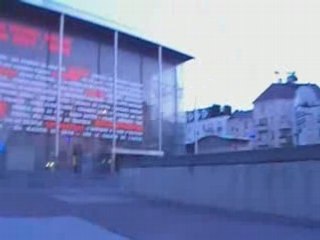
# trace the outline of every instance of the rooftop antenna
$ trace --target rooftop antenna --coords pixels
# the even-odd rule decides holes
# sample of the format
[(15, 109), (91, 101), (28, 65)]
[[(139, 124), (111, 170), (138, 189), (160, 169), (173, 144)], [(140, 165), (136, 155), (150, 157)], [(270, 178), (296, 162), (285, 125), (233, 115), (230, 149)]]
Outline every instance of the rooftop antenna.
[(294, 83), (298, 81), (298, 79), (296, 75), (296, 72), (294, 71), (292, 72), (287, 72), (287, 76), (288, 74), (287, 79), (287, 83)]

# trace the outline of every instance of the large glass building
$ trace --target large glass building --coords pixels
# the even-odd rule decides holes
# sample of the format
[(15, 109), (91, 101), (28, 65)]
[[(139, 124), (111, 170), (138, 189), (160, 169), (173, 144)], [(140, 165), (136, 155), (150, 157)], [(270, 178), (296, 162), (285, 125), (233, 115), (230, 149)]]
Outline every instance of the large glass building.
[(1, 168), (8, 170), (25, 170), (32, 171), (42, 169), (45, 164), (53, 155), (61, 167), (69, 167), (74, 145), (81, 146), (84, 154), (89, 161), (99, 161), (99, 155), (106, 153), (114, 153), (120, 155), (150, 155), (181, 154), (184, 150), (184, 132), (182, 100), (182, 82), (179, 78), (179, 68), (182, 63), (191, 59), (189, 55), (148, 40), (126, 31), (117, 28), (98, 18), (84, 14), (51, 1), (1, 1), (0, 8), (0, 154)]

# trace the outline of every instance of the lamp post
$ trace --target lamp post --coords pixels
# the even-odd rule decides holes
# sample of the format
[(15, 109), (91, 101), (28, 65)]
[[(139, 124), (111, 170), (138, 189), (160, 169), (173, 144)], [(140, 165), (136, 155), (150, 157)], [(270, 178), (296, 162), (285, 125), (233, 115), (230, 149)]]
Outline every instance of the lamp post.
[(194, 154), (197, 155), (198, 153), (198, 108), (197, 104), (198, 106), (197, 100), (198, 102), (197, 96), (196, 94), (194, 104)]
[(114, 41), (113, 52), (114, 56), (113, 73), (113, 109), (112, 134), (112, 147), (110, 168), (112, 173), (115, 173), (116, 169), (116, 161), (117, 133), (117, 90), (118, 70), (118, 47), (119, 35), (118, 31), (114, 31)]
[(56, 123), (55, 144), (55, 161), (57, 161), (59, 157), (60, 147), (60, 122), (61, 112), (61, 88), (62, 84), (63, 58), (63, 46), (64, 32), (65, 16), (62, 12), (60, 15), (59, 28), (59, 48), (58, 69), (58, 74), (57, 95), (57, 102)]

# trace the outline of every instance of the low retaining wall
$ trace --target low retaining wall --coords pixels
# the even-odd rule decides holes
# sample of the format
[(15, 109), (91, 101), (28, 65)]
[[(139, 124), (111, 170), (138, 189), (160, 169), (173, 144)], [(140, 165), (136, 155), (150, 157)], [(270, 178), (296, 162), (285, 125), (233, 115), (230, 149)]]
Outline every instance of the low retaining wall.
[[(190, 159), (186, 156), (184, 166), (179, 166), (176, 161), (181, 162), (181, 156), (178, 160), (174, 158), (170, 159), (143, 159), (132, 164), (123, 163), (119, 174), (122, 187), (126, 190), (149, 197), (196, 205), (239, 211), (246, 211), (270, 214), (301, 219), (306, 219), (320, 222), (320, 150), (318, 146), (306, 148), (292, 149), (269, 151), (264, 151), (269, 157), (269, 161), (253, 160), (248, 161), (243, 153), (243, 161), (238, 158), (236, 162), (231, 159), (234, 154), (198, 156), (200, 167), (194, 158)], [(260, 151), (248, 154), (247, 156), (260, 155)], [(227, 164), (222, 163), (223, 155)], [(207, 159), (211, 157), (211, 162)]]

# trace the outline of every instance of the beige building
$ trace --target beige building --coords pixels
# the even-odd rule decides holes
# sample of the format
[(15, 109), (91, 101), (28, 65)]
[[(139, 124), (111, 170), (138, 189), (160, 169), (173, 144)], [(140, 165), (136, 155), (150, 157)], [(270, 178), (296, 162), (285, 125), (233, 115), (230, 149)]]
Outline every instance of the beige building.
[(238, 139), (250, 140), (253, 136), (253, 129), (254, 125), (253, 120), (253, 112), (252, 110), (248, 111), (239, 111), (237, 110), (232, 114), (228, 120), (227, 128), (227, 132), (228, 136), (233, 137), (231, 138)]
[(250, 141), (246, 139), (242, 139), (226, 137), (210, 136), (203, 138), (197, 143), (199, 144), (198, 149), (198, 153), (202, 154), (211, 153), (231, 152), (234, 151), (242, 151), (251, 150)]
[(252, 111), (236, 111), (230, 115), (222, 115), (198, 120), (197, 122), (189, 121), (186, 125), (186, 139), (185, 143), (187, 148), (187, 153), (194, 153), (194, 143), (197, 134), (198, 148), (198, 154), (210, 153), (250, 150), (252, 147), (250, 136), (252, 136), (253, 124), (252, 115)]
[(254, 133), (255, 137), (253, 143), (254, 149), (267, 148), (271, 148), (291, 146), (293, 145), (293, 126), (294, 104), (295, 92), (298, 86), (297, 84), (291, 83), (274, 83), (269, 86), (254, 102), (253, 118), (254, 124)]
[[(213, 107), (218, 105), (213, 105), (212, 107), (200, 109), (197, 110), (196, 119), (195, 116), (194, 111), (186, 112), (187, 123), (185, 129), (185, 142), (187, 153), (194, 153), (196, 146), (195, 141), (197, 141), (198, 153), (204, 153), (223, 152), (230, 151), (247, 150), (251, 149), (250, 139), (249, 136), (252, 129), (252, 111), (235, 111), (232, 115), (230, 106), (224, 106), (222, 109)], [(231, 123), (233, 127), (229, 127)]]
[[(319, 108), (317, 104), (306, 104), (301, 100), (301, 96), (315, 96), (311, 99), (319, 99), (320, 91), (318, 86), (314, 84), (298, 84), (291, 82), (285, 83), (275, 83), (270, 85), (254, 102), (253, 118), (254, 124), (254, 136), (253, 145), (254, 149), (269, 148), (288, 147), (296, 145), (302, 145), (320, 143), (319, 134), (319, 126), (317, 125)], [(302, 120), (303, 124), (300, 123)]]
[(210, 118), (204, 119), (200, 119), (197, 121), (193, 121), (186, 124), (185, 140), (185, 144), (190, 144), (195, 142), (195, 139), (200, 140), (203, 138), (210, 136), (225, 137), (227, 134), (227, 126), (228, 120), (230, 116), (228, 115), (221, 115), (223, 116), (218, 116)]

